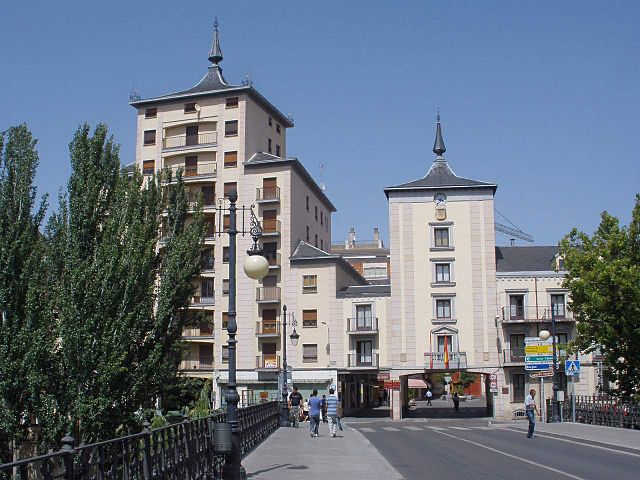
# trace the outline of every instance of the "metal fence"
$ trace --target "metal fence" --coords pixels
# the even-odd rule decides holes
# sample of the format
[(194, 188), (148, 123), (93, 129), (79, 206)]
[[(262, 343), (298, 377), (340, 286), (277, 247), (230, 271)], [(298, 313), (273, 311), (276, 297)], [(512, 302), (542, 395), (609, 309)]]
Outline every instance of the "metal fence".
[[(623, 428), (640, 429), (640, 402), (628, 397), (614, 397), (606, 395), (588, 396), (569, 396), (559, 404), (563, 422), (572, 422)], [(551, 419), (552, 415), (551, 406), (551, 400), (547, 399), (546, 405), (547, 413), (547, 419)]]
[[(62, 448), (56, 452), (7, 464), (0, 465), (0, 480), (147, 480), (166, 479), (195, 480), (220, 478), (225, 459), (223, 455), (216, 455), (213, 440), (213, 432), (216, 424), (225, 421), (225, 413), (220, 413), (203, 419), (190, 420), (152, 430), (147, 422), (140, 433), (93, 444), (76, 446), (74, 438), (67, 436), (62, 439)], [(239, 422), (241, 454), (245, 455), (279, 426), (279, 403), (271, 401), (239, 409)]]

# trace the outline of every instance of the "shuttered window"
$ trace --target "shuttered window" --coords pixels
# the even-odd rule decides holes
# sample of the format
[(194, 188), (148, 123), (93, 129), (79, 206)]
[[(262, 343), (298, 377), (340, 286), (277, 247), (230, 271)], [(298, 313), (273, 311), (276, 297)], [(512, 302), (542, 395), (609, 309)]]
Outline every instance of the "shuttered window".
[(303, 327), (317, 327), (317, 310), (313, 309), (315, 310), (303, 310)]

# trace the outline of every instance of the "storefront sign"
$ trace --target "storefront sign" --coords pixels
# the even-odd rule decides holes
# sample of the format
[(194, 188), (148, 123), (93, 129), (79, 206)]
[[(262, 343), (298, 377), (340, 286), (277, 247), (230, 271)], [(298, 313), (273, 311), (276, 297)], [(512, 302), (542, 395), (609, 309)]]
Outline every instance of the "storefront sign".
[(377, 374), (377, 380), (380, 381), (386, 381), (390, 379), (390, 373), (388, 372), (382, 372)]
[(386, 389), (399, 390), (400, 388), (400, 381), (396, 380), (390, 381), (392, 380), (386, 380), (388, 381), (384, 381), (384, 388)]

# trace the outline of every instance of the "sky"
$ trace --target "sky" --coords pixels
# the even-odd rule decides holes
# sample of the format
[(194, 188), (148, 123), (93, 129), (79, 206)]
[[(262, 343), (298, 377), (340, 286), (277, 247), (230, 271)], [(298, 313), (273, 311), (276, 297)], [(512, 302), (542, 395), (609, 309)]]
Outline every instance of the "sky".
[[(343, 240), (352, 226), (360, 240), (371, 239), (374, 226), (388, 239), (388, 210), (383, 188), (423, 177), (432, 163), (436, 110), (440, 108), (447, 160), (458, 176), (498, 183), (495, 204), (497, 222), (512, 223), (534, 237), (536, 245), (553, 245), (574, 227), (592, 233), (604, 209), (628, 224), (636, 193), (640, 192), (640, 2), (634, 1), (375, 1), (163, 1), (3, 1), (0, 35), (0, 131), (25, 121), (38, 139), (40, 166), (37, 179), (38, 192), (50, 194), (52, 209), (70, 174), (68, 144), (79, 124), (105, 122), (119, 144), (122, 164), (135, 161), (135, 110), (127, 104), (133, 88), (145, 99), (194, 86), (206, 72), (214, 18), (218, 15), (226, 80), (239, 84), (248, 74), (258, 90), (284, 113), (293, 115), (296, 126), (288, 131), (288, 154), (299, 158), (316, 180), (328, 186), (326, 192), (338, 209), (332, 222), (333, 240)], [(508, 244), (510, 238), (498, 233), (498, 244)]]

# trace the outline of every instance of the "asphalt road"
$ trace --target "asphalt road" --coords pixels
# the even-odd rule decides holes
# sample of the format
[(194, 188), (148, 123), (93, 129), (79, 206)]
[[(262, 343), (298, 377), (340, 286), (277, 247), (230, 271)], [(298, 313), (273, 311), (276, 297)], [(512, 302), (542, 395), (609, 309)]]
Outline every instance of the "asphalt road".
[(539, 435), (529, 440), (523, 431), (515, 431), (508, 427), (489, 427), (486, 419), (434, 420), (410, 420), (398, 422), (359, 419), (349, 425), (362, 433), (406, 480), (430, 478), (519, 479), (541, 480), (546, 479), (603, 480), (614, 479), (619, 480), (640, 478), (640, 451), (632, 451)]

